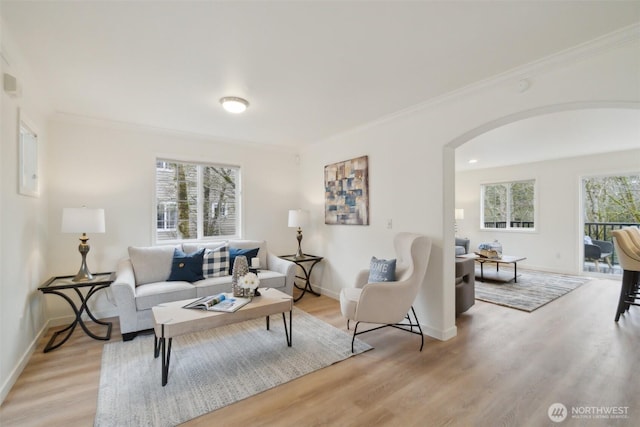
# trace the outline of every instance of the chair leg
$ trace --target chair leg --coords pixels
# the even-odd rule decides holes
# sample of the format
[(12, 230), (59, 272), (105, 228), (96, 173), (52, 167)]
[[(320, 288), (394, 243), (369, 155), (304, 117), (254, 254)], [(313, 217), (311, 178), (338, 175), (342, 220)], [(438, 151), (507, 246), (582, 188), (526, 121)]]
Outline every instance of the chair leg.
[(622, 280), (619, 301), (615, 318), (615, 321), (618, 322), (620, 315), (624, 313), (628, 308), (627, 300), (633, 284), (632, 283), (634, 276), (633, 272), (624, 269)]
[[(361, 332), (357, 332), (357, 329), (360, 322), (356, 322), (352, 339), (352, 344), (351, 348), (353, 354), (354, 351), (354, 343), (356, 335), (367, 333), (375, 330), (387, 327), (393, 327), (413, 334), (420, 335), (421, 339), (421, 344), (420, 351), (424, 350), (423, 349), (424, 343), (424, 336), (416, 314), (414, 309), (412, 305), (411, 312), (415, 321), (411, 320), (409, 312), (405, 318), (410, 322), (408, 323), (387, 324), (370, 329)], [(418, 331), (413, 330), (414, 327), (417, 327)]]

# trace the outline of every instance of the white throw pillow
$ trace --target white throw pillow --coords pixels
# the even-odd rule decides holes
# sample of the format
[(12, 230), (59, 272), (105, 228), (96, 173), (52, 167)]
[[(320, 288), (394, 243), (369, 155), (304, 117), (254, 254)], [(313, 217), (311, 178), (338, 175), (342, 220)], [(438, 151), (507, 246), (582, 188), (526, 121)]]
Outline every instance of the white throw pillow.
[(177, 245), (169, 246), (141, 247), (128, 247), (129, 256), (133, 267), (136, 282), (136, 286), (142, 284), (166, 281), (170, 276), (173, 257), (175, 249), (180, 247)]

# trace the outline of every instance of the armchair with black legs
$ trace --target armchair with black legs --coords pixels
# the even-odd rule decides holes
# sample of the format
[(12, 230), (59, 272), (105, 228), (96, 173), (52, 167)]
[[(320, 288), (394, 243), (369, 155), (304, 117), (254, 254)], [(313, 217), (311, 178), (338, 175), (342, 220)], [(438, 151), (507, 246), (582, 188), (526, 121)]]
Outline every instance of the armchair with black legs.
[[(413, 307), (413, 303), (424, 280), (428, 266), (432, 241), (426, 236), (412, 233), (399, 233), (394, 240), (397, 267), (395, 281), (369, 283), (370, 270), (361, 270), (356, 277), (355, 287), (342, 289), (340, 296), (341, 311), (343, 316), (347, 318), (347, 328), (351, 319), (356, 322), (353, 335), (352, 346), (356, 336), (371, 331), (390, 326), (421, 336), (421, 352), (425, 340)], [(358, 333), (358, 327), (362, 322), (382, 325)]]

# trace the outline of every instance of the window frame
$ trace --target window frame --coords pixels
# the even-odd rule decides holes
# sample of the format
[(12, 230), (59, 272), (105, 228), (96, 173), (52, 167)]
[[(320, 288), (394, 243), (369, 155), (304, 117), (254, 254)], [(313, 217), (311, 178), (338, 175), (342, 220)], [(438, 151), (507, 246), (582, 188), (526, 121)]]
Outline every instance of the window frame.
[[(153, 220), (151, 230), (153, 244), (158, 245), (205, 242), (226, 240), (241, 239), (243, 227), (242, 169), (241, 165), (221, 163), (212, 161), (200, 160), (196, 160), (167, 155), (155, 155), (153, 162), (153, 203), (152, 210)], [(180, 163), (198, 167), (196, 187), (197, 208), (196, 209), (196, 237), (188, 239), (159, 239), (158, 232), (163, 230), (158, 228), (157, 217), (159, 203), (166, 203), (166, 201), (159, 201), (157, 191), (157, 179), (158, 163)], [(202, 170), (203, 167), (228, 168), (236, 169), (236, 183), (235, 193), (236, 207), (236, 219), (235, 234), (230, 235), (208, 236), (204, 236), (203, 212), (204, 204), (204, 191), (202, 179), (203, 175)], [(176, 220), (176, 229), (177, 225), (178, 220)]]
[[(529, 232), (536, 232), (538, 229), (538, 180), (535, 178), (527, 178), (523, 179), (517, 179), (505, 181), (489, 182), (480, 184), (480, 230), (484, 231)], [(510, 223), (515, 222), (512, 218), (511, 191), (511, 186), (514, 184), (533, 182), (533, 198), (532, 202), (533, 210), (533, 227), (513, 227)], [(499, 185), (507, 185), (507, 193), (506, 195), (507, 205), (506, 209), (507, 215), (504, 228), (496, 227), (486, 227), (485, 214), (485, 189), (489, 186), (496, 186)]]

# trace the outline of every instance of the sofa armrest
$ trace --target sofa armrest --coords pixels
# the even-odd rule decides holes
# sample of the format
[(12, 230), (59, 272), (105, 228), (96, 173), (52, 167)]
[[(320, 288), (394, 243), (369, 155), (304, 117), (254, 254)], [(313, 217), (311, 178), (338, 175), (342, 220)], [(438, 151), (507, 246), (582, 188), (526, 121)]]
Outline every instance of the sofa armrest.
[(116, 271), (116, 277), (111, 286), (111, 291), (114, 296), (119, 315), (121, 333), (126, 333), (136, 331), (137, 325), (137, 317), (135, 299), (135, 277), (132, 262), (128, 259), (124, 259), (118, 263)]
[(469, 239), (461, 238), (457, 238), (456, 236), (455, 241), (455, 246), (460, 246), (464, 248), (464, 253), (467, 254), (469, 253), (470, 240)]
[(285, 275), (285, 292), (289, 295), (293, 295), (293, 290), (296, 272), (296, 264), (290, 261), (285, 260), (279, 257), (268, 252), (267, 255), (267, 269), (280, 273)]

